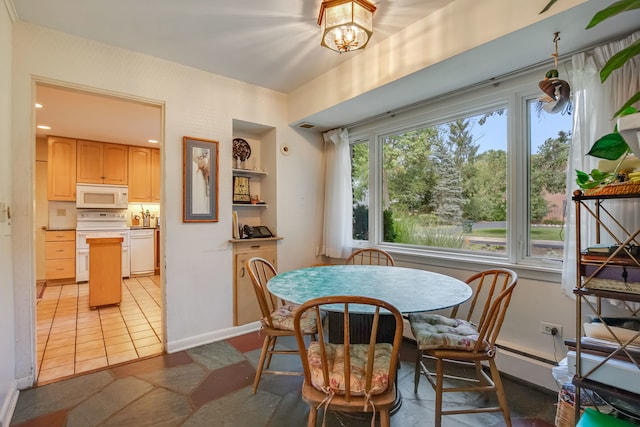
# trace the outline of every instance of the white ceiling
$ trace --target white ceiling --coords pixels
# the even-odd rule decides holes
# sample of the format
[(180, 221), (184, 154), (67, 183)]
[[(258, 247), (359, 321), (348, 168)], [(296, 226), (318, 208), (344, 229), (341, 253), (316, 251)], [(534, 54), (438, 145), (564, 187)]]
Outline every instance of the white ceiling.
[[(99, 1), (73, 0), (13, 0), (18, 19), (97, 41), (143, 53), (287, 93), (308, 82), (361, 52), (338, 54), (320, 46), (320, 30), (316, 21), (321, 0), (121, 0)], [(640, 29), (640, 10), (611, 19), (611, 23), (586, 31), (584, 27), (594, 13), (613, 1), (591, 0), (568, 11), (551, 16), (532, 26), (469, 51), (310, 117), (306, 120), (323, 128), (344, 125), (424, 100), (528, 66), (550, 60), (553, 32), (561, 31), (560, 53), (568, 53)], [(149, 138), (160, 139), (160, 108), (101, 97), (91, 100), (76, 98), (87, 95), (39, 87), (37, 95), (44, 97), (45, 108), (37, 112), (37, 121), (48, 119), (52, 134), (142, 145)], [(370, 47), (455, 0), (379, 0), (374, 2), (378, 8), (374, 18), (374, 33)], [(103, 105), (113, 116), (97, 121), (107, 113), (99, 110)], [(544, 6), (548, 0), (534, 0)], [(85, 102), (93, 103), (87, 108)]]

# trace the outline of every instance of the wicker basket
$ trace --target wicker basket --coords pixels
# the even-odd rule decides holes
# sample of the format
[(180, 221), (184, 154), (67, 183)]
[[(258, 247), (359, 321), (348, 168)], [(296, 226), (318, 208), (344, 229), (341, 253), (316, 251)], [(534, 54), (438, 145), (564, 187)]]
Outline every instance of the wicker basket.
[(555, 419), (555, 427), (575, 427), (575, 415), (574, 406), (570, 403), (563, 400), (559, 397), (558, 401), (556, 414)]
[(640, 194), (640, 182), (627, 181), (623, 182), (613, 183), (602, 187), (598, 187), (590, 189), (583, 190), (583, 194), (587, 196), (613, 195), (617, 195)]

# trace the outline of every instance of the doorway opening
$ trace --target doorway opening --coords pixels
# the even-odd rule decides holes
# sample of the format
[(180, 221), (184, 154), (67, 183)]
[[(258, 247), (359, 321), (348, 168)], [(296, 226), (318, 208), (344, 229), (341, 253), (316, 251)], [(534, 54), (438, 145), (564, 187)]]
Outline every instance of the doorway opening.
[[(36, 368), (38, 385), (122, 363), (162, 353), (165, 339), (164, 308), (165, 295), (161, 273), (160, 222), (162, 206), (161, 199), (161, 148), (163, 129), (163, 104), (126, 95), (40, 81), (35, 83), (36, 156), (35, 160), (36, 190), (35, 210), (36, 250), (34, 287), (36, 310)], [(76, 189), (77, 185), (126, 189), (129, 203), (100, 209), (112, 219), (110, 231), (122, 236), (121, 257), (122, 274), (120, 303), (89, 307), (90, 284), (89, 250), (83, 246), (89, 233), (86, 217), (101, 212), (95, 209), (84, 209), (76, 206)], [(142, 245), (130, 245), (133, 229), (148, 231), (154, 243)]]

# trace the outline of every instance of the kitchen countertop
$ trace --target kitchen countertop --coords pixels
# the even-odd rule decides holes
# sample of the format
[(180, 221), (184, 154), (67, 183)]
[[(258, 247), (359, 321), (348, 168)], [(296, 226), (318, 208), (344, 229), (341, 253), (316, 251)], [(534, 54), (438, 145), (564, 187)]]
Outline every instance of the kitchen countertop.
[(131, 230), (144, 229), (158, 229), (161, 227), (155, 226), (150, 226), (146, 227), (142, 226), (131, 226), (129, 227)]

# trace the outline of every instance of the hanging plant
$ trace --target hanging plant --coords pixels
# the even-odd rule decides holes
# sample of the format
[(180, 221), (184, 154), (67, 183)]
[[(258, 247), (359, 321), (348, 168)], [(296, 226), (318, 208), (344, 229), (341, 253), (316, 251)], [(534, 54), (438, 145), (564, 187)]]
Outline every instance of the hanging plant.
[(571, 114), (570, 86), (568, 82), (559, 78), (558, 65), (558, 50), (559, 32), (555, 32), (553, 41), (555, 44), (555, 52), (550, 55), (554, 58), (554, 68), (548, 71), (545, 75), (545, 79), (539, 82), (539, 87), (546, 94), (538, 100), (538, 114), (542, 110), (550, 114), (563, 113)]
[[(624, 12), (640, 9), (640, 0), (620, 0), (599, 11), (593, 17), (585, 29), (590, 29), (610, 18)], [(617, 53), (609, 59), (600, 72), (601, 82), (604, 82), (614, 70), (618, 69), (633, 57), (640, 54), (640, 40), (638, 40)], [(615, 112), (613, 118), (620, 116), (626, 109), (640, 100), (640, 92), (638, 92), (622, 105), (619, 110)], [(544, 13), (550, 9), (558, 0), (551, 0), (543, 9), (540, 14)]]

